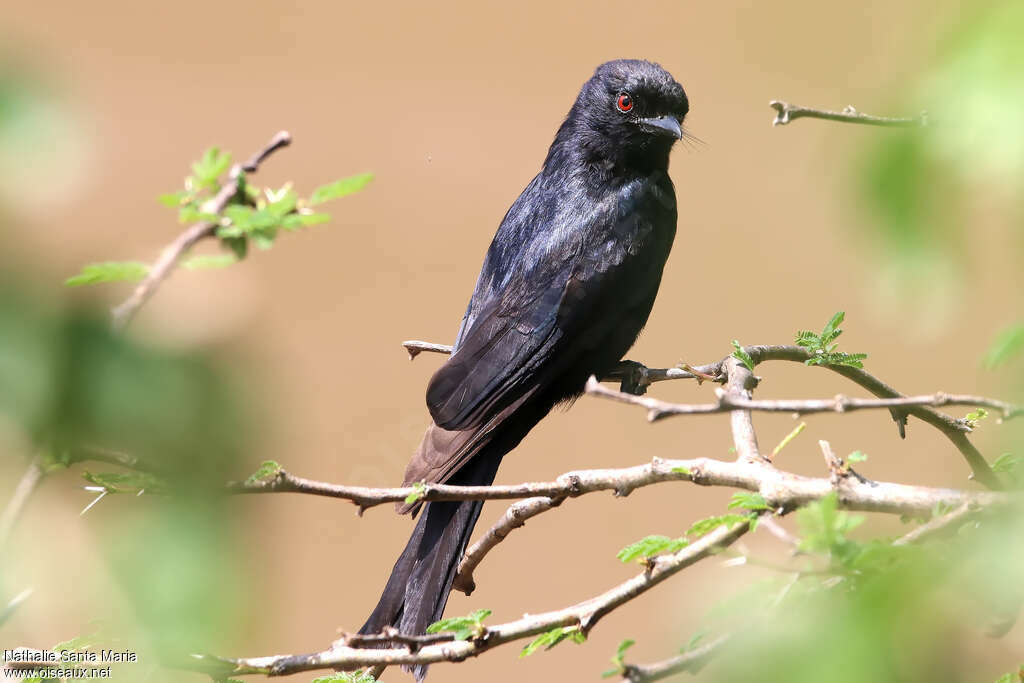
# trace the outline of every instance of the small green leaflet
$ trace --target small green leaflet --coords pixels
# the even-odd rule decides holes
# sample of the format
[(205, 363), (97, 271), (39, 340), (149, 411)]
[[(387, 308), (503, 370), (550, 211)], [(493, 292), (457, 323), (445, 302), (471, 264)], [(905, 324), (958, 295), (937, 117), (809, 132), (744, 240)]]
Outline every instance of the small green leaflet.
[(702, 536), (721, 526), (730, 525), (746, 522), (751, 524), (752, 526), (756, 525), (756, 517), (752, 517), (747, 515), (731, 514), (709, 517), (695, 522), (686, 533), (687, 536)]
[(360, 670), (355, 672), (340, 672), (327, 676), (319, 677), (313, 680), (312, 683), (375, 683), (376, 679), (368, 673)]
[(170, 208), (174, 208), (190, 202), (194, 194), (185, 189), (177, 192), (163, 194), (158, 197), (158, 201), (165, 206)]
[(531, 655), (542, 647), (547, 650), (552, 648), (567, 638), (578, 644), (585, 642), (586, 636), (580, 631), (578, 626), (569, 626), (565, 627), (557, 627), (539, 635), (527, 645), (523, 649), (520, 654), (520, 658), (526, 657)]
[(149, 265), (139, 262), (130, 261), (126, 262), (106, 262), (90, 264), (83, 267), (80, 273), (67, 279), (64, 285), (71, 286), (78, 286), (97, 283), (123, 281), (138, 281), (144, 278), (149, 272)]
[(688, 476), (692, 475), (690, 469), (684, 466), (678, 466), (671, 469), (672, 472), (682, 474)]
[(208, 213), (200, 211), (194, 204), (188, 204), (183, 206), (179, 209), (178, 218), (179, 223), (186, 224), (201, 222), (217, 223), (220, 219), (216, 214)]
[(453, 632), (455, 640), (460, 641), (467, 640), (472, 637), (480, 637), (485, 633), (486, 629), (482, 623), (485, 618), (491, 615), (491, 609), (479, 609), (467, 616), (444, 619), (429, 625), (425, 632), (429, 634), (444, 632)]
[(295, 230), (301, 227), (306, 227), (324, 223), (330, 220), (330, 215), (325, 213), (294, 213), (283, 217), (281, 221), (281, 228), (288, 230)]
[(424, 482), (416, 482), (412, 484), (413, 491), (407, 495), (404, 501), (407, 504), (412, 504), (418, 502), (423, 497), (426, 492), (426, 486)]
[(992, 463), (991, 468), (994, 472), (1010, 474), (1019, 468), (1024, 458), (1015, 455), (1011, 453), (1005, 453), (1000, 456)]
[(858, 450), (849, 454), (846, 460), (849, 463), (857, 463), (866, 461), (868, 459), (868, 455)]
[(272, 460), (267, 460), (262, 463), (257, 470), (248, 477), (245, 483), (249, 485), (255, 485), (277, 476), (283, 469), (281, 465), (277, 462)]
[(795, 337), (795, 343), (810, 352), (811, 356), (804, 363), (808, 365), (834, 365), (860, 368), (864, 367), (862, 361), (867, 358), (867, 354), (859, 353), (850, 354), (836, 351), (838, 345), (834, 341), (843, 333), (839, 326), (845, 318), (845, 313), (841, 311), (835, 314), (824, 327), (820, 335), (809, 331), (798, 331)]
[(729, 509), (744, 509), (752, 511), (770, 510), (771, 508), (761, 494), (753, 492), (744, 491), (734, 493), (727, 507)]
[(190, 258), (181, 263), (183, 268), (192, 270), (209, 269), (217, 269), (226, 267), (237, 263), (239, 259), (235, 254), (218, 254), (214, 255), (201, 255)]
[(968, 426), (972, 429), (976, 428), (980, 422), (988, 417), (988, 411), (983, 408), (977, 408), (977, 409), (967, 414), (964, 419)]
[(370, 172), (361, 174), (342, 179), (332, 183), (316, 188), (310, 196), (308, 203), (311, 206), (352, 194), (364, 188), (375, 177)]
[(192, 164), (193, 177), (196, 184), (202, 187), (209, 187), (216, 186), (218, 178), (229, 169), (231, 161), (231, 154), (222, 151), (217, 147), (210, 147), (200, 159)]
[(860, 515), (854, 516), (838, 509), (838, 495), (833, 492), (797, 511), (796, 516), (801, 532), (800, 549), (807, 552), (826, 552), (843, 562), (851, 561), (856, 553), (856, 544), (846, 538), (847, 534), (864, 522), (865, 518)]
[(615, 655), (611, 658), (614, 668), (604, 671), (601, 675), (602, 678), (609, 678), (613, 676), (620, 675), (625, 672), (625, 666), (624, 657), (627, 650), (635, 644), (635, 641), (631, 639), (626, 639), (620, 642)]
[(665, 536), (651, 535), (625, 547), (617, 553), (617, 558), (625, 564), (635, 560), (642, 561), (652, 556), (667, 552), (674, 553), (688, 545), (688, 541), (684, 538), (673, 539)]
[(752, 358), (743, 348), (738, 341), (738, 340), (733, 339), (732, 344), (735, 350), (731, 355), (742, 363), (746, 368), (752, 372), (754, 371), (754, 363)]

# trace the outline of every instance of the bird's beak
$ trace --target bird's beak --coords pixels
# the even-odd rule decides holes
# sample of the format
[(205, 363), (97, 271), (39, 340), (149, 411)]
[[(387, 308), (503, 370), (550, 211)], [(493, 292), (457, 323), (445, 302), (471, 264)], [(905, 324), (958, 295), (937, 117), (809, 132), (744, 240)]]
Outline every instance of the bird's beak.
[(659, 135), (667, 135), (678, 139), (682, 139), (682, 130), (679, 120), (669, 114), (665, 116), (644, 118), (637, 120), (637, 124), (646, 132)]

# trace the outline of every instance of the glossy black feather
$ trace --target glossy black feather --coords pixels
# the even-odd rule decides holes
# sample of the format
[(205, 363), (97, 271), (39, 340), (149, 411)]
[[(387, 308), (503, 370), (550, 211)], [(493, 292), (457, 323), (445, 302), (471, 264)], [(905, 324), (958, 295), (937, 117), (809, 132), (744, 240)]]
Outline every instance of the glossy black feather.
[[(406, 470), (405, 481), (491, 484), (501, 460), (555, 404), (581, 394), (588, 375), (608, 372), (628, 350), (647, 321), (675, 233), (676, 211), (674, 188), (667, 174), (669, 152), (676, 138), (662, 134), (685, 117), (689, 105), (681, 86), (660, 66), (639, 60), (621, 60), (602, 65), (584, 86), (550, 148), (543, 167), (507, 212), (489, 249), (449, 360), (433, 375), (427, 390), (427, 404), (434, 421)], [(389, 623), (416, 634), (442, 615), (454, 574), (480, 510), (479, 502), (428, 503), (363, 632), (376, 632)], [(615, 108), (618, 95), (628, 92), (635, 106), (627, 113)], [(645, 122), (658, 117), (669, 122), (660, 129)]]

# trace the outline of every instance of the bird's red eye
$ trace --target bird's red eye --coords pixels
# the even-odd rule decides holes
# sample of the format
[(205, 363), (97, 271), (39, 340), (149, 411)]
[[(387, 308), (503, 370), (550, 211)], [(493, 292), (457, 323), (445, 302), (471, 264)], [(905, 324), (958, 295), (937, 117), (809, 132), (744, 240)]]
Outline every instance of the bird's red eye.
[(619, 111), (624, 112), (629, 112), (633, 107), (633, 101), (629, 94), (625, 93), (620, 93), (617, 99), (616, 105)]

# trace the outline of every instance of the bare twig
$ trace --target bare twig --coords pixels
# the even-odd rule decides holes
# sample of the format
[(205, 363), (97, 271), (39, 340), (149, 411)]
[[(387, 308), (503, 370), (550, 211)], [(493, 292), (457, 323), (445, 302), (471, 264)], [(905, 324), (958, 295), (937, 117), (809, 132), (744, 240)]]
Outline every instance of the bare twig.
[(812, 118), (843, 122), (878, 126), (899, 127), (923, 127), (929, 125), (927, 113), (923, 112), (918, 116), (913, 118), (872, 116), (860, 113), (853, 106), (848, 106), (839, 112), (814, 109), (792, 104), (778, 100), (772, 100), (769, 105), (778, 112), (772, 122), (772, 126), (785, 125), (798, 118)]
[(402, 633), (392, 626), (387, 626), (381, 634), (352, 634), (346, 633), (338, 642), (346, 646), (356, 648), (386, 644), (393, 644), (405, 646), (413, 653), (423, 646), (453, 641), (454, 633), (439, 633), (419, 635), (411, 635)]
[(466, 551), (459, 565), (453, 588), (469, 595), (475, 590), (473, 572), (488, 552), (505, 539), (512, 530), (523, 526), (526, 520), (560, 505), (565, 497), (551, 497), (543, 496), (520, 501), (510, 506), (500, 520), (496, 523)]
[(408, 353), (410, 361), (423, 352), (446, 354), (452, 354), (453, 346), (415, 340), (409, 340), (401, 343)]
[(830, 481), (837, 494), (840, 495), (840, 500), (842, 500), (840, 493), (840, 484), (849, 472), (845, 470), (843, 461), (833, 451), (828, 441), (823, 440), (819, 440), (819, 446), (821, 450), (828, 470), (830, 475)]
[(710, 658), (720, 650), (730, 639), (730, 635), (723, 635), (702, 646), (695, 648), (677, 656), (648, 665), (626, 665), (622, 679), (633, 683), (646, 683), (663, 679), (677, 673), (686, 672), (695, 673), (699, 672)]
[(720, 395), (720, 400), (732, 401), (733, 407), (730, 412), (731, 430), (738, 462), (748, 462), (767, 461), (760, 453), (750, 411), (735, 405), (751, 399), (752, 391), (756, 386), (758, 381), (751, 371), (735, 357), (730, 356), (725, 359), (723, 368), (727, 378), (725, 391)]
[(214, 669), (226, 675), (266, 674), (281, 675), (317, 669), (351, 669), (355, 667), (429, 664), (446, 661), (454, 662), (464, 660), (506, 643), (531, 637), (558, 627), (576, 626), (586, 634), (608, 613), (644, 593), (685, 568), (731, 544), (749, 530), (749, 524), (745, 523), (720, 527), (676, 553), (653, 558), (645, 571), (595, 597), (560, 610), (526, 616), (515, 621), (487, 627), (480, 637), (463, 641), (453, 641), (426, 645), (413, 652), (407, 648), (375, 649), (359, 649), (339, 644), (325, 651), (303, 655), (281, 655), (250, 658), (228, 659), (197, 655), (191, 667), (207, 671)]
[[(176, 267), (182, 256), (198, 242), (215, 234), (218, 222), (204, 221), (192, 225), (167, 246), (149, 269), (148, 273), (125, 301), (112, 310), (114, 329), (123, 329), (132, 318)], [(263, 161), (273, 153), (291, 143), (291, 136), (286, 130), (275, 135), (267, 145), (242, 164), (234, 164), (229, 173), (228, 180), (216, 195), (202, 205), (201, 212), (207, 214), (219, 214), (241, 189), (244, 178), (243, 173), (255, 173)]]
[(44, 472), (39, 457), (34, 457), (19, 481), (11, 498), (0, 517), (0, 551), (4, 548), (15, 526), (29, 499), (44, 476)]
[[(954, 445), (966, 459), (976, 480), (993, 490), (1003, 488), (1003, 484), (991, 469), (986, 460), (966, 436), (972, 429), (971, 425), (965, 420), (952, 417), (925, 405), (913, 405), (892, 411), (900, 429), (900, 435), (904, 435), (903, 425), (906, 415), (912, 415), (940, 430)], [(859, 385), (877, 397), (887, 399), (901, 399), (907, 397), (861, 368), (838, 365), (821, 366), (843, 376)], [(810, 351), (795, 345), (758, 345), (744, 347), (744, 351), (749, 355), (755, 364), (771, 360), (781, 360), (804, 363), (812, 357)], [(703, 372), (713, 375), (724, 375), (723, 369), (729, 357), (721, 361), (698, 367)], [(1019, 408), (1014, 407), (1006, 414), (1019, 415)], [(1001, 402), (993, 402), (1007, 407)]]
[[(647, 386), (655, 382), (680, 379), (706, 379), (709, 375), (701, 370), (705, 368), (718, 370), (718, 364), (690, 368), (698, 374), (678, 367), (668, 368), (649, 368), (635, 361), (623, 360), (618, 366), (606, 375), (602, 376), (602, 381), (619, 381), (628, 386), (636, 387), (635, 393), (643, 393)], [(452, 354), (453, 346), (415, 340), (409, 340), (401, 343), (409, 355), (410, 361), (421, 353)], [(724, 381), (724, 376), (714, 375), (714, 381)]]
[[(428, 484), (421, 487), (378, 488), (338, 485), (301, 478), (283, 471), (267, 481), (255, 483), (230, 483), (227, 490), (237, 494), (285, 492), (301, 493), (350, 500), (362, 510), (383, 504), (402, 501), (415, 492), (423, 502), (455, 500), (504, 500), (540, 497), (563, 499), (601, 491), (612, 491), (617, 496), (626, 496), (635, 489), (666, 481), (687, 481), (706, 486), (722, 486), (759, 492), (773, 508), (791, 509), (818, 499), (832, 491), (829, 479), (808, 477), (779, 470), (763, 460), (755, 462), (730, 462), (701, 457), (692, 459), (654, 459), (647, 464), (624, 468), (581, 470), (568, 472), (549, 482), (532, 482), (503, 486), (463, 486)], [(1013, 500), (1012, 495), (999, 492), (975, 492), (872, 481), (856, 477), (844, 489), (844, 503), (848, 509), (906, 514), (928, 512), (938, 503), (953, 505), (969, 502), (985, 505)]]
[(730, 396), (725, 392), (720, 393), (717, 402), (712, 404), (677, 404), (634, 395), (606, 388), (593, 378), (586, 386), (587, 393), (647, 408), (648, 421), (655, 421), (675, 415), (699, 415), (723, 413), (739, 409), (750, 411), (789, 413), (799, 415), (831, 412), (842, 413), (863, 410), (900, 408), (927, 406), (935, 407), (948, 406), (962, 406), (983, 407), (997, 412), (1006, 420), (1024, 415), (1024, 407), (1018, 406), (994, 399), (971, 395), (954, 395), (941, 393), (894, 398), (866, 399), (838, 395), (831, 399), (789, 400), (757, 400)]
[(977, 506), (966, 503), (945, 514), (940, 515), (917, 527), (895, 541), (892, 545), (908, 545), (918, 543), (931, 538), (955, 531), (968, 517), (980, 510)]
[[(906, 415), (912, 415), (940, 430), (965, 457), (976, 480), (989, 488), (1000, 489), (1003, 485), (980, 452), (965, 436), (973, 429), (965, 419), (958, 419), (935, 410), (931, 405), (913, 400), (907, 404), (890, 408), (903, 437)], [(880, 399), (908, 399), (904, 395), (864, 370), (850, 366), (824, 365), (823, 367), (843, 376), (861, 386)], [(795, 345), (756, 345), (743, 347), (755, 364), (771, 360), (805, 362), (812, 357), (810, 351)], [(673, 379), (693, 379), (695, 374), (677, 369), (649, 369), (632, 361), (625, 361), (605, 379), (621, 379), (621, 372), (638, 373), (649, 378), (648, 383)], [(714, 376), (719, 383), (727, 381), (726, 366), (731, 356), (719, 361), (691, 368), (703, 375)], [(986, 405), (999, 412), (1006, 418), (1021, 415), (1021, 408), (1004, 402), (978, 397), (958, 396), (957, 399), (974, 399), (987, 402), (977, 405)], [(646, 407), (659, 409), (670, 404), (651, 399), (653, 404), (638, 403)], [(692, 413), (723, 412), (719, 409), (701, 408)], [(944, 394), (932, 394), (931, 398), (949, 396)], [(406, 342), (412, 344), (427, 345), (427, 342)], [(925, 397), (908, 397), (915, 400)]]

